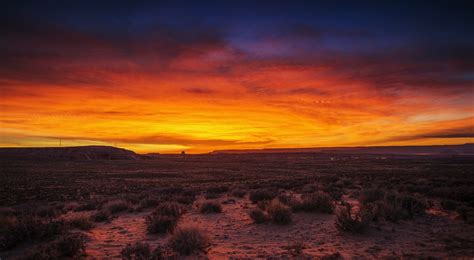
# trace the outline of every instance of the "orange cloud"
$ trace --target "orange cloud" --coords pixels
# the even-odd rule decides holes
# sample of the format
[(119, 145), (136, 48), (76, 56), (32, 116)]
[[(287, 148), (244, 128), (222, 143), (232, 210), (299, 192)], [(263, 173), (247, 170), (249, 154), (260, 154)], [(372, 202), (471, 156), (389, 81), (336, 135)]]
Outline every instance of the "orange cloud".
[[(162, 28), (146, 39), (129, 38), (117, 43), (113, 39), (80, 32), (39, 27), (23, 35), (21, 30), (7, 33), (11, 51), (2, 54), (3, 62), (0, 68), (0, 89), (2, 98), (0, 102), (1, 146), (44, 146), (57, 145), (57, 139), (63, 139), (63, 145), (98, 144), (114, 144), (140, 152), (176, 152), (182, 150), (193, 152), (206, 152), (219, 149), (293, 147), (407, 144), (443, 144), (472, 142), (473, 112), (472, 106), (473, 90), (472, 80), (461, 76), (472, 69), (472, 64), (463, 61), (457, 56), (439, 57), (431, 52), (415, 61), (410, 51), (399, 50), (367, 57), (351, 54), (333, 53), (302, 56), (299, 52), (290, 57), (260, 56), (239, 49), (228, 43), (216, 33), (197, 33), (190, 38), (188, 33), (168, 32)], [(261, 47), (269, 42), (263, 41)]]

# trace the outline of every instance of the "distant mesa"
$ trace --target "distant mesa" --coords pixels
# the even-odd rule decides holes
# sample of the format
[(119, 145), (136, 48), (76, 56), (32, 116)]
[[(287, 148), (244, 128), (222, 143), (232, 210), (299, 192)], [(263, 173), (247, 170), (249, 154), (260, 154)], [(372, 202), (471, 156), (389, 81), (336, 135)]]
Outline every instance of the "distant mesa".
[(217, 150), (212, 152), (211, 154), (234, 154), (257, 153), (327, 153), (350, 154), (370, 154), (415, 155), (442, 155), (446, 156), (453, 155), (474, 155), (474, 143), (467, 143), (469, 144), (457, 145), (443, 145), (421, 146), (384, 146), (362, 147), (331, 147), (309, 148), (286, 148), (264, 149), (234, 150)]
[(0, 148), (0, 157), (3, 159), (37, 159), (60, 160), (137, 160), (142, 159), (142, 156), (135, 153), (135, 152), (125, 149), (108, 146), (79, 146), (77, 147), (64, 147), (18, 148)]

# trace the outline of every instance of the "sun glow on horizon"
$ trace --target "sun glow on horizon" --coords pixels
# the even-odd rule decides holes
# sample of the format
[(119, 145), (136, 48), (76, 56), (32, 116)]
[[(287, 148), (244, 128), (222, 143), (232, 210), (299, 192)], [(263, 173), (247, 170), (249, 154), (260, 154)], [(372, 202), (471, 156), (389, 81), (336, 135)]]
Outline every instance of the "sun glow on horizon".
[[(474, 141), (474, 113), (473, 42), (459, 20), (448, 19), (440, 12), (415, 13), (425, 19), (402, 19), (408, 23), (396, 23), (396, 18), (409, 16), (414, 9), (395, 5), (389, 20), (360, 3), (351, 7), (365, 15), (363, 19), (351, 19), (341, 6), (328, 6), (334, 13), (328, 16), (318, 3), (293, 9), (252, 7), (231, 9), (224, 5), (217, 8), (190, 8), (185, 17), (210, 12), (200, 24), (183, 18), (182, 7), (173, 4), (168, 8), (150, 8), (137, 4), (133, 12), (125, 12), (114, 4), (91, 14), (91, 8), (56, 2), (35, 7), (27, 6), (12, 7), (5, 19), (0, 47), (0, 147), (57, 146), (59, 138), (66, 145), (113, 144), (142, 153), (187, 151), (197, 153), (226, 149), (286, 148), (352, 146), (460, 144)], [(445, 24), (446, 32), (432, 29), (440, 22)], [(39, 10), (51, 15), (38, 16)], [(434, 26), (427, 29), (427, 21)]]

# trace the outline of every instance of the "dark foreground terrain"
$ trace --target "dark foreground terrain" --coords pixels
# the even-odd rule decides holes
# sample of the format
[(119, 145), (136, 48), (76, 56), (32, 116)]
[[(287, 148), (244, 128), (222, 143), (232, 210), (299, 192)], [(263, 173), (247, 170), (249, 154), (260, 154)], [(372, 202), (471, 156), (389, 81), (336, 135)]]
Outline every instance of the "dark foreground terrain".
[(177, 156), (161, 155), (153, 159), (133, 160), (38, 160), (0, 159), (0, 259), (27, 258), (31, 259), (78, 258), (170, 259), (199, 256), (213, 259), (242, 258), (300, 259), (385, 258), (474, 258), (474, 159), (468, 156), (447, 156), (443, 157), (301, 153), (287, 154), (225, 154)]

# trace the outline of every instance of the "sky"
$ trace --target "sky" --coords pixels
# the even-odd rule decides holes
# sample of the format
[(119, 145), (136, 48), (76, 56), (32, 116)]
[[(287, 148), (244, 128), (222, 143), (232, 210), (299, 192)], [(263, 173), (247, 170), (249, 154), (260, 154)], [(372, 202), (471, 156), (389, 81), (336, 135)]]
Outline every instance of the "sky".
[(175, 153), (183, 150), (192, 153), (202, 153), (223, 149), (283, 148), (355, 146), (460, 144), (474, 142), (474, 5), (471, 1), (141, 1), (19, 1), (4, 3), (0, 12), (0, 147), (34, 147), (63, 146), (90, 145), (113, 145), (143, 153)]

